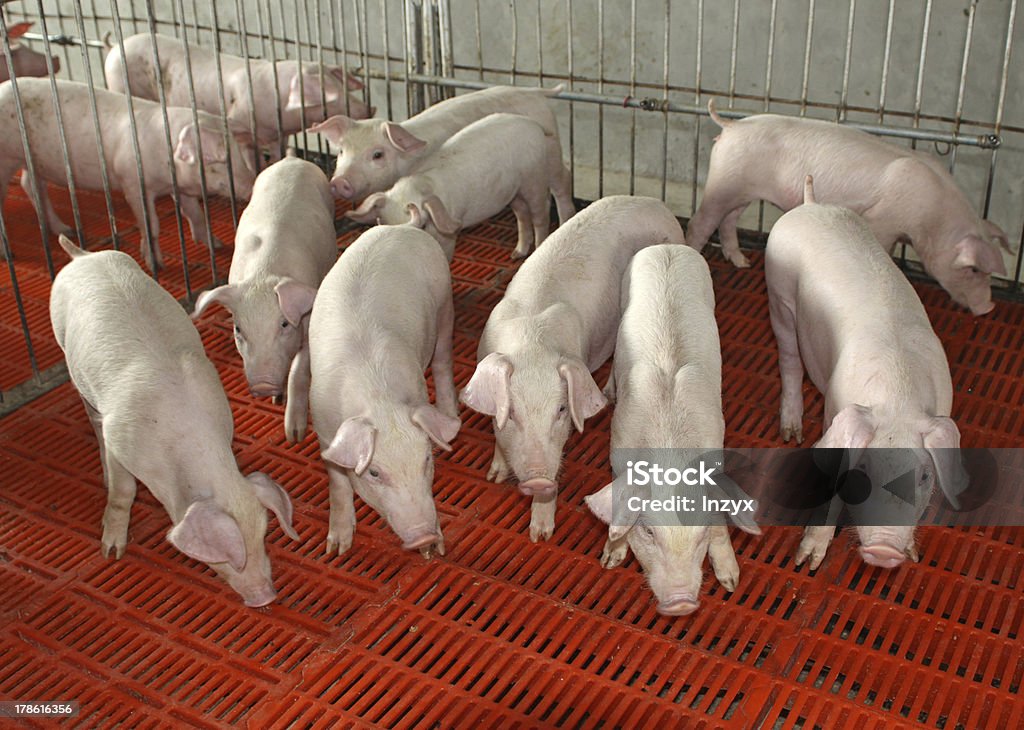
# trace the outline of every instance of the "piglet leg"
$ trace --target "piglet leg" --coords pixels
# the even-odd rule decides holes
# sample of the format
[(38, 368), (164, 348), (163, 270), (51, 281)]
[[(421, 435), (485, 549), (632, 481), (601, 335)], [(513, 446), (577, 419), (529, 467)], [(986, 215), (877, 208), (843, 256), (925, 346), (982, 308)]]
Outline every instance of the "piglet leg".
[(326, 549), (328, 556), (336, 551), (339, 555), (346, 552), (352, 545), (356, 522), (353, 498), (353, 489), (350, 481), (341, 468), (325, 460), (329, 481), (330, 510), (329, 519), (329, 529), (326, 545)]
[(723, 525), (715, 525), (710, 527), (710, 539), (708, 551), (710, 561), (715, 575), (719, 583), (729, 592), (734, 591), (738, 583), (739, 575), (739, 568), (729, 536), (728, 528)]

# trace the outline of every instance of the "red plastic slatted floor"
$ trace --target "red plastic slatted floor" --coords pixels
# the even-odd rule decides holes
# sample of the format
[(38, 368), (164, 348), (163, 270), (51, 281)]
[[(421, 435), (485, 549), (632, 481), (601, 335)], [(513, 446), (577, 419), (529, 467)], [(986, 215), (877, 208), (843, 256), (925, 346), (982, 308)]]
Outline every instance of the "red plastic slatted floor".
[[(403, 550), (379, 517), (361, 505), (355, 544), (345, 556), (324, 556), (328, 509), (326, 479), (312, 435), (297, 446), (284, 442), (281, 408), (249, 398), (223, 310), (199, 326), (223, 379), (236, 417), (236, 451), (242, 471), (265, 470), (288, 489), (301, 541), (288, 541), (272, 519), (268, 542), (280, 598), (268, 609), (249, 610), (208, 569), (182, 556), (163, 539), (170, 521), (144, 488), (133, 509), (128, 551), (120, 562), (101, 558), (98, 532), (105, 499), (95, 439), (72, 386), (65, 384), (0, 422), (0, 699), (80, 701), (79, 726), (420, 727), (854, 727), (1007, 728), (1024, 726), (1024, 530), (1007, 528), (920, 530), (923, 562), (888, 571), (865, 566), (842, 534), (817, 572), (793, 566), (799, 530), (773, 527), (760, 538), (733, 531), (742, 579), (732, 595), (708, 579), (700, 611), (682, 619), (659, 617), (635, 560), (608, 572), (597, 563), (606, 534), (581, 501), (608, 480), (608, 411), (588, 422), (585, 434), (570, 438), (554, 539), (538, 546), (528, 541), (529, 501), (511, 487), (484, 482), (493, 444), (489, 420), (467, 411), (452, 453), (438, 459), (436, 496), (449, 554), (430, 561)], [(1024, 429), (1024, 306), (999, 303), (993, 314), (979, 320), (954, 308), (936, 286), (917, 285), (949, 356), (956, 390), (955, 411), (965, 446), (1021, 446)], [(723, 349), (727, 445), (777, 446), (778, 379), (760, 254), (750, 270), (736, 271), (711, 252)], [(453, 267), (456, 303), (456, 380), (463, 386), (473, 370), (476, 337), (514, 267), (508, 261), (516, 230), (508, 216), (462, 235)], [(807, 386), (809, 439), (820, 434), (821, 399)], [(51, 337), (43, 318), (33, 334), (42, 351)], [(38, 306), (45, 308), (46, 282), (32, 283)], [(7, 327), (16, 322), (6, 301), (0, 309)]]

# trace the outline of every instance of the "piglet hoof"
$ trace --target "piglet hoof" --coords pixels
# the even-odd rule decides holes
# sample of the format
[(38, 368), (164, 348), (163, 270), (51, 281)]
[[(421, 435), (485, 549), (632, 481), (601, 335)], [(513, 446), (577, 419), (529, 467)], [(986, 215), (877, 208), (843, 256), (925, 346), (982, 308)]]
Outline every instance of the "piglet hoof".
[(525, 259), (530, 253), (529, 249), (524, 250), (517, 246), (511, 253), (510, 256), (511, 260), (515, 261)]
[(555, 526), (553, 514), (547, 514), (546, 510), (539, 513), (535, 508), (531, 517), (530, 532), (530, 538), (533, 543), (550, 540)]
[(788, 442), (793, 439), (798, 444), (802, 443), (802, 427), (799, 423), (798, 425), (781, 425), (781, 437), (784, 442)]
[(352, 543), (352, 534), (342, 538), (332, 531), (328, 535), (326, 543), (326, 555), (330, 556), (336, 553), (341, 555), (348, 551)]
[(304, 411), (301, 415), (286, 410), (284, 427), (286, 439), (291, 443), (297, 443), (303, 440), (307, 432), (307, 415)]
[(487, 480), (496, 483), (502, 483), (506, 481), (511, 473), (505, 460), (496, 453), (490, 466), (487, 476)]
[(617, 545), (610, 540), (606, 540), (600, 560), (601, 566), (606, 569), (611, 569), (620, 566), (626, 559), (628, 552), (628, 544), (623, 540)]
[(126, 538), (119, 538), (111, 539), (104, 537), (101, 541), (101, 552), (106, 560), (112, 558), (117, 559), (123, 558), (126, 548)]
[(830, 540), (830, 539), (823, 540), (817, 537), (813, 534), (806, 534), (802, 540), (796, 554), (795, 562), (796, 566), (800, 566), (809, 559), (809, 570), (816, 570), (822, 562), (825, 556)]
[(915, 563), (919, 563), (921, 559), (917, 548), (916, 544), (911, 543), (906, 550), (906, 554), (909, 560)]
[(725, 252), (726, 258), (737, 268), (748, 268), (751, 266), (750, 262), (744, 254), (737, 250), (733, 252)]

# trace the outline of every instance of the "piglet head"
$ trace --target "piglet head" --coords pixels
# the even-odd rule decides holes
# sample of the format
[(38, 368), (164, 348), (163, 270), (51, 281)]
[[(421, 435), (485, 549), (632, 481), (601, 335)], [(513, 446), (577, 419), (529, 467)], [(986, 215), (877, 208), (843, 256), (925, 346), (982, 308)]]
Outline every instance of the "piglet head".
[(601, 410), (607, 402), (584, 363), (576, 358), (562, 357), (542, 347), (531, 346), (513, 354), (491, 353), (481, 361), (460, 397), (467, 406), (494, 418), (496, 441), (519, 482), (520, 491), (535, 496), (551, 496), (556, 490), (564, 445), (573, 426), (582, 432), (584, 420)]
[[(233, 182), (236, 197), (244, 201), (251, 197), (255, 176), (250, 159), (230, 133), (226, 134), (214, 125), (196, 127), (192, 122), (181, 128), (175, 148), (174, 159), (178, 183), (182, 191), (188, 195), (199, 196), (202, 190), (200, 182), (200, 148), (207, 189), (210, 193), (223, 196), (230, 196)], [(231, 166), (228, 165), (228, 148), (231, 152)]]
[(189, 557), (208, 564), (240, 594), (248, 607), (266, 606), (276, 598), (272, 580), (271, 567), (264, 543), (267, 526), (266, 507), (274, 511), (285, 533), (293, 539), (299, 539), (291, 524), (292, 510), (290, 501), (284, 490), (265, 475), (257, 472), (249, 476), (237, 489), (230, 492), (231, 503), (227, 507), (210, 498), (197, 500), (190, 505), (183, 517), (168, 534), (168, 540)]
[(362, 499), (382, 515), (401, 540), (404, 548), (428, 552), (433, 548), (440, 554), (444, 553), (443, 537), (433, 500), (434, 446), (450, 451), (449, 442), (454, 438), (460, 426), (459, 420), (445, 415), (428, 403), (410, 407), (406, 404), (381, 405), (375, 417), (390, 424), (386, 430), (378, 430), (375, 420), (365, 416), (352, 417), (342, 423), (328, 447), (323, 450), (323, 458), (346, 469), (354, 489)]
[[(991, 274), (1006, 275), (1005, 261), (998, 246), (1000, 242), (1008, 246), (1006, 235), (999, 230), (999, 235), (990, 242), (980, 235), (972, 234), (966, 236), (954, 245), (949, 255), (939, 262), (935, 274), (940, 283), (956, 302), (968, 308), (976, 315), (986, 314), (995, 307), (991, 297), (990, 278)], [(997, 230), (994, 224), (988, 224)]]
[(378, 224), (391, 225), (399, 225), (408, 221), (408, 214), (397, 200), (390, 193), (378, 192), (370, 195), (356, 208), (347, 212), (346, 217), (361, 223), (372, 225)]
[(320, 67), (313, 64), (306, 64), (301, 73), (294, 73), (289, 84), (288, 96), (284, 106), (284, 111), (291, 112), (302, 110), (307, 122), (342, 113), (357, 119), (363, 119), (371, 116), (375, 110), (368, 106), (358, 98), (346, 92), (364, 89), (362, 82), (354, 76), (348, 75), (343, 67)]
[(251, 393), (257, 397), (279, 397), (284, 393), (292, 361), (304, 343), (308, 319), (316, 293), (316, 289), (288, 277), (275, 277), (256, 283), (241, 282), (217, 287), (202, 293), (197, 299), (192, 318), (197, 320), (208, 306), (217, 303), (232, 311), (235, 344), (243, 360), (246, 376)]

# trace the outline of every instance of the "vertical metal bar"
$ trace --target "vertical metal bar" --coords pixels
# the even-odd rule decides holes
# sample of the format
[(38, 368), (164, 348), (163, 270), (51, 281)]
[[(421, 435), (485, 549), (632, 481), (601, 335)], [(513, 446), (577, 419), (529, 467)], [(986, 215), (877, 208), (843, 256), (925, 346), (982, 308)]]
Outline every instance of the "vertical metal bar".
[[(972, 49), (973, 33), (978, 0), (971, 0), (967, 13), (967, 24), (965, 35), (961, 71), (953, 129), (954, 133), (959, 133), (961, 127), (970, 55)], [(956, 162), (958, 147), (953, 144), (950, 155), (950, 172), (954, 170)]]
[(850, 69), (856, 5), (856, 0), (850, 0), (847, 28), (847, 36), (845, 50), (840, 102), (836, 112), (838, 121), (842, 121), (846, 119), (847, 112), (849, 85)]
[[(257, 17), (257, 26), (258, 36), (260, 43), (260, 58), (265, 60), (267, 57), (266, 42), (269, 34), (265, 30), (263, 12), (263, 5), (261, 0), (256, 0), (255, 2)], [(268, 1), (268, 9), (269, 7), (269, 0)]]
[[(33, 376), (38, 377), (40, 370), (31, 335), (30, 327), (17, 278), (10, 241), (7, 234), (3, 216), (0, 216), (0, 253), (7, 254), (1, 258), (6, 258), (9, 280), (11, 284), (11, 291), (14, 297), (20, 323)], [(4, 33), (4, 46), (8, 44), (6, 36), (6, 20), (2, 22)]]
[[(993, 134), (999, 135), (1001, 131), (1006, 99), (1006, 95), (1009, 77), (1009, 70), (1012, 47), (1012, 39), (1016, 16), (1017, 0), (1011, 0), (1008, 12), (1007, 29), (1001, 73), (1000, 85), (997, 104), (996, 114), (993, 126)], [(998, 147), (990, 152), (990, 163), (982, 209), (982, 217), (988, 218), (998, 150)]]
[[(598, 30), (597, 45), (598, 93), (603, 95), (604, 91), (604, 0), (598, 0), (597, 15)], [(598, 105), (598, 145), (597, 149), (598, 157), (598, 198), (604, 197), (604, 105)]]
[[(300, 103), (304, 103), (305, 95), (301, 49), (298, 39), (298, 16), (299, 8), (298, 3), (294, 3), (296, 24), (295, 33), (295, 51), (294, 58), (289, 59), (289, 39), (285, 0), (278, 0), (277, 7), (281, 23), (280, 30), (280, 37), (283, 51), (282, 60), (292, 60), (296, 65), (296, 74)], [(286, 148), (290, 143), (283, 131), (283, 106), (278, 106), (278, 116), (282, 119), (278, 137), (278, 154), (283, 157), (285, 153)], [(304, 126), (304, 108), (300, 106), (299, 114), (300, 120), (300, 125)]]
[(815, 7), (815, 0), (808, 0), (807, 29), (805, 43), (803, 71), (801, 89), (801, 97), (800, 116), (805, 116), (808, 102), (809, 77), (814, 25)]
[[(341, 42), (340, 47), (343, 64), (347, 70), (349, 67), (349, 63), (347, 47), (346, 28), (343, 7), (343, 0), (338, 0), (338, 21), (340, 37)], [(364, 83), (368, 90), (370, 81), (369, 77), (366, 73), (367, 69), (362, 69)], [(346, 112), (350, 111), (346, 106)]]
[[(226, 99), (222, 66), (221, 53), (220, 28), (216, 2), (211, 2), (210, 7), (212, 16), (213, 36), (213, 41), (221, 122), (227, 157), (228, 170), (233, 170), (231, 144), (231, 133), (228, 125)], [(237, 228), (238, 220), (238, 203), (235, 190), (233, 175), (229, 175), (229, 197), (233, 228)], [(151, 27), (153, 15), (151, 0), (147, 0)], [(209, 235), (213, 235), (211, 230)]]
[[(88, 46), (83, 43), (81, 47), (82, 60), (90, 101), (90, 110), (92, 115), (94, 131), (97, 148), (99, 152), (99, 167), (114, 249), (119, 248), (116, 218), (114, 211), (114, 206), (106, 161), (105, 149), (102, 138), (101, 127), (96, 99), (95, 86), (93, 79)], [(85, 24), (80, 0), (75, 0), (73, 4), (76, 23), (80, 37), (86, 38)]]
[(383, 30), (382, 38), (384, 46), (383, 52), (385, 95), (386, 118), (390, 119), (394, 118), (392, 106), (392, 89), (390, 40), (388, 6), (388, 0), (381, 0), (381, 7)]
[(889, 0), (886, 29), (880, 84), (878, 108), (878, 122), (883, 124), (886, 108), (885, 104), (887, 95), (888, 74), (891, 55), (895, 4), (895, 0)]
[[(84, 229), (77, 197), (77, 193), (63, 118), (63, 109), (59, 96), (55, 70), (53, 64), (51, 47), (42, 0), (37, 0), (40, 26), (44, 49), (44, 56), (48, 74), (56, 123), (73, 215), (74, 225), (80, 241), (84, 241)], [(46, 184), (44, 180), (33, 177), (36, 185), (42, 187)]]
[(537, 0), (536, 7), (536, 32), (537, 52), (538, 86), (543, 87), (544, 82), (543, 43), (541, 3), (541, 0)]
[[(452, 18), (450, 0), (436, 0), (440, 9), (439, 20), (439, 28), (441, 59), (441, 69), (442, 75), (448, 78), (453, 78), (455, 74), (454, 63), (454, 54), (452, 30)], [(446, 99), (454, 95), (454, 90), (450, 87), (442, 87), (442, 94)]]
[[(568, 89), (572, 91), (574, 84), (574, 64), (573, 41), (574, 36), (573, 17), (573, 0), (566, 0), (567, 32), (567, 61)], [(575, 127), (574, 123), (575, 111), (575, 103), (569, 100), (569, 128), (570, 170), (571, 180), (575, 186)]]
[[(294, 3), (295, 42), (295, 50), (294, 59), (297, 65), (297, 77), (300, 103), (299, 114), (303, 146), (305, 146), (305, 131), (309, 126), (306, 116), (306, 95), (303, 62), (300, 10), (300, 3)], [(281, 0), (282, 26), (286, 25), (284, 21), (284, 0)], [(318, 78), (323, 88), (323, 76), (322, 68)], [(285, 54), (287, 58), (287, 40), (285, 40)]]
[(405, 15), (405, 44), (406, 52), (405, 75), (405, 82), (407, 98), (407, 118), (415, 115), (424, 109), (423, 84), (409, 82), (409, 75), (421, 73), (422, 65), (421, 48), (420, 43), (421, 35), (418, 23), (420, 16), (416, 9), (415, 0), (406, 0), (403, 6)]
[[(65, 24), (65, 18), (67, 17), (63, 12), (61, 3), (58, 1), (56, 5), (56, 17), (60, 34), (66, 34), (67, 30)], [(69, 47), (65, 45), (61, 50), (64, 57), (64, 66), (70, 78), (74, 79), (71, 73), (70, 54)]]
[[(321, 0), (315, 0), (314, 6), (315, 18), (314, 26), (316, 34), (316, 57), (320, 79), (321, 95), (320, 94), (321, 116), (325, 120), (328, 116), (328, 111), (326, 97), (325, 60), (324, 56)], [(348, 98), (347, 84), (342, 84), (343, 90), (344, 110), (346, 114), (350, 113)], [(309, 149), (308, 135), (304, 127), (303, 134), (303, 148)], [(321, 155), (325, 152), (321, 138), (318, 142), (317, 152)], [(307, 32), (309, 29), (309, 21), (307, 15)]]
[[(258, 129), (255, 102), (255, 95), (252, 74), (251, 61), (248, 48), (249, 34), (247, 30), (247, 25), (244, 0), (236, 0), (236, 17), (238, 22), (240, 37), (240, 47), (245, 66), (249, 107), (249, 121), (252, 140), (255, 171), (258, 175), (262, 168), (263, 161), (257, 133)], [(262, 23), (261, 14), (259, 14), (259, 28), (262, 42)]]
[(475, 0), (475, 27), (477, 50), (478, 59), (479, 79), (482, 81), (484, 77), (484, 66), (483, 62), (481, 17), (480, 8), (480, 0)]
[[(423, 72), (432, 76), (437, 74), (435, 35), (433, 31), (435, 26), (433, 8), (430, 0), (424, 0), (421, 4), (420, 26), (421, 34), (420, 38), (423, 51)], [(428, 107), (438, 100), (438, 93), (436, 85), (424, 86), (425, 103)]]
[[(670, 74), (670, 40), (671, 18), (671, 0), (665, 0), (664, 11), (663, 74), (663, 101), (668, 102)], [(666, 108), (663, 112), (663, 124), (662, 152), (663, 168), (661, 190), (661, 201), (667, 201), (668, 153), (668, 140), (669, 114)]]
[[(3, 48), (4, 57), (9, 70), (11, 87), (15, 103), (15, 111), (25, 158), (25, 169), (33, 180), (37, 180), (30, 145), (18, 81), (15, 71), (6, 22), (4, 14), (0, 11), (0, 44)], [(55, 276), (55, 270), (49, 248), (49, 228), (45, 217), (42, 213), (42, 199), (38, 193), (41, 180), (36, 186), (30, 186), (29, 196), (37, 212), (43, 251), (48, 273), (51, 279)], [(0, 181), (0, 184), (8, 185), (10, 181)]]
[[(637, 0), (631, 0), (630, 25), (630, 97), (634, 97), (636, 93), (637, 75)], [(637, 127), (636, 123), (637, 115), (636, 109), (634, 107), (631, 111), (630, 152), (630, 168), (629, 195), (635, 194), (636, 180), (636, 147)]]
[[(369, 33), (366, 0), (355, 0), (360, 7), (357, 13), (357, 19), (358, 39), (360, 51), (361, 64), (364, 69), (369, 69)], [(369, 84), (366, 85), (367, 97), (367, 103), (370, 103), (370, 96), (371, 92)]]
[(775, 42), (777, 13), (777, 0), (771, 0), (768, 44), (765, 71), (765, 77), (764, 104), (763, 108), (766, 113), (770, 110), (771, 91)]
[(738, 45), (738, 37), (740, 17), (740, 0), (734, 0), (733, 15), (733, 23), (731, 43), (729, 86), (729, 92), (730, 106), (734, 105), (736, 89), (737, 55)]
[[(278, 68), (276, 42), (274, 35), (273, 14), (271, 0), (267, 0), (266, 14), (267, 22), (267, 33), (269, 42), (270, 58), (274, 90), (276, 114), (276, 123), (278, 154), (283, 155), (285, 142), (284, 137), (282, 113), (282, 106)], [(253, 102), (254, 107), (257, 101), (254, 97)], [(282, 10), (282, 25), (284, 23)]]
[[(702, 91), (702, 64), (703, 40), (704, 0), (697, 0), (695, 79), (694, 83), (695, 93), (695, 104), (700, 106)], [(693, 183), (691, 187), (691, 201), (690, 216), (696, 211), (697, 203), (697, 195), (700, 155), (700, 137), (702, 116), (696, 115), (694, 125), (693, 150), (693, 163), (691, 173)]]
[(509, 5), (511, 12), (511, 59), (509, 77), (509, 81), (510, 85), (515, 85), (516, 77), (518, 38), (518, 23), (516, 7), (516, 3), (512, 1)]
[[(174, 161), (174, 141), (171, 136), (167, 102), (162, 68), (157, 45), (155, 20), (152, 13), (149, 13), (149, 28), (150, 40), (153, 56), (153, 67), (156, 77), (156, 82), (164, 132), (164, 138), (168, 161)], [(182, 259), (182, 268), (187, 299), (192, 300), (191, 278), (189, 272), (186, 242), (180, 202), (180, 195), (175, 164), (168, 165), (172, 183), (171, 194), (174, 205), (175, 220), (179, 243), (179, 248)]]
[[(210, 234), (208, 244), (208, 249), (212, 280), (218, 282), (218, 277), (209, 208), (209, 197), (206, 184), (205, 163), (203, 154), (199, 115), (196, 99), (195, 89), (187, 31), (183, 25), (181, 43), (185, 61), (186, 78), (193, 121), (195, 126), (199, 169), (201, 199), (204, 212), (204, 222)], [(184, 15), (183, 0), (177, 0), (179, 7), (179, 12)]]
[(932, 4), (932, 0), (926, 0), (925, 7), (925, 15), (923, 20), (920, 51), (916, 84), (913, 119), (913, 126), (915, 129), (919, 128), (922, 104), (923, 86), (931, 16)]

